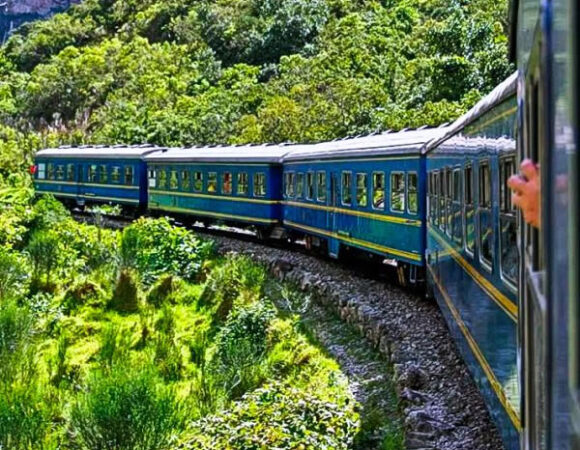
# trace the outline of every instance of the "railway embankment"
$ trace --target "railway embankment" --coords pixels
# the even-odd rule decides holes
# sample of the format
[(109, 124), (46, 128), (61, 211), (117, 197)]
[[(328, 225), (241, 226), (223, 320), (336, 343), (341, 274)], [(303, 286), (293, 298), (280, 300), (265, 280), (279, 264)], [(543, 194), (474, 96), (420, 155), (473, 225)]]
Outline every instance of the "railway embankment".
[[(244, 254), (266, 265), (273, 276), (279, 280), (291, 283), (313, 300), (309, 308), (300, 313), (307, 316), (315, 335), (322, 340), (329, 352), (344, 365), (343, 370), (351, 379), (353, 391), (362, 405), (373, 395), (372, 385), (386, 376), (392, 377), (399, 399), (399, 404), (405, 420), (406, 449), (474, 450), (503, 448), (501, 440), (481, 397), (450, 335), (436, 304), (417, 295), (334, 262), (303, 254), (212, 234), (222, 254), (233, 253)], [(331, 316), (339, 318), (352, 329), (357, 330), (359, 341), (354, 338), (350, 342), (361, 347), (369, 346), (383, 358), (374, 364), (362, 364), (360, 359), (350, 357), (348, 347), (336, 343), (336, 325), (333, 333)]]

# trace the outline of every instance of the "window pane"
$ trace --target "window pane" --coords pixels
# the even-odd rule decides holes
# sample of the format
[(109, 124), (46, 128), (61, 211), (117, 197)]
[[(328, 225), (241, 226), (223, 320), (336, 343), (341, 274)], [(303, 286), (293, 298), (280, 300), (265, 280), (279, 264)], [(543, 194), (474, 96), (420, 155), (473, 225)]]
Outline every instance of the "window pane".
[(256, 173), (258, 174), (254, 174), (254, 196), (261, 197), (265, 196), (266, 194), (266, 178), (264, 173)]
[(170, 175), (169, 186), (171, 190), (177, 190), (179, 185), (178, 174), (176, 170), (171, 170)]
[(326, 172), (317, 172), (317, 200), (321, 202), (325, 202), (326, 200)]
[(99, 179), (100, 183), (107, 183), (108, 181), (108, 173), (107, 166), (105, 165), (101, 165), (99, 168)]
[(294, 198), (295, 194), (295, 187), (296, 177), (295, 173), (290, 173), (289, 176), (289, 187), (288, 194), (289, 198)]
[(518, 272), (519, 272), (519, 253), (517, 243), (517, 231), (515, 215), (512, 217), (504, 216), (500, 219), (501, 233), (501, 263), (502, 275), (514, 284), (516, 284)]
[(244, 172), (240, 173), (238, 173), (237, 178), (237, 194), (240, 195), (247, 195), (248, 193), (248, 174)]
[(75, 175), (74, 171), (75, 169), (75, 165), (73, 164), (68, 164), (67, 166), (66, 177), (67, 181), (71, 182), (75, 181)]
[(465, 169), (464, 183), (465, 199), (465, 203), (469, 205), (473, 205), (473, 196), (472, 173), (472, 167), (468, 165)]
[(52, 163), (48, 163), (50, 164), (47, 164), (47, 179), (52, 180), (54, 179), (54, 166)]
[(439, 227), (441, 230), (445, 230), (446, 224), (446, 202), (445, 198), (446, 194), (445, 177), (445, 172), (441, 171), (439, 175)]
[(114, 183), (120, 183), (121, 175), (121, 168), (117, 166), (116, 167), (112, 167), (111, 172), (111, 181)]
[(88, 182), (92, 183), (96, 182), (97, 176), (97, 166), (95, 165), (90, 165), (88, 169)]
[(181, 189), (184, 191), (189, 191), (190, 187), (190, 176), (189, 171), (185, 170), (181, 170)]
[(209, 173), (208, 174), (208, 182), (207, 187), (208, 193), (216, 193), (217, 191), (217, 173), (215, 172), (211, 172)]
[(368, 175), (360, 173), (357, 176), (357, 205), (361, 207), (366, 207), (368, 204), (367, 176)]
[(125, 169), (125, 184), (128, 185), (133, 185), (134, 183), (134, 168), (131, 166), (126, 166)]
[[(408, 209), (410, 213), (415, 214), (418, 212), (418, 177), (416, 173), (410, 172), (408, 175), (408, 187), (407, 185), (408, 193), (407, 201), (408, 205)], [(429, 178), (431, 179), (431, 175)]]
[(399, 172), (393, 172), (391, 175), (391, 210), (398, 212), (404, 212), (405, 208), (405, 178), (403, 173)]
[(42, 163), (41, 162), (38, 166), (37, 178), (40, 179), (45, 179), (46, 177), (46, 165)]
[(300, 172), (297, 176), (297, 178), (296, 197), (299, 199), (303, 198), (304, 194), (304, 174)]
[(378, 209), (384, 209), (385, 195), (385, 174), (381, 172), (379, 173), (373, 173), (373, 208)]
[(433, 205), (434, 223), (437, 227), (440, 223), (439, 210), (438, 212), (439, 206), (439, 197), (441, 194), (440, 189), (439, 174), (438, 172), (433, 174), (433, 185), (435, 193), (433, 197)]
[(342, 204), (349, 206), (352, 204), (352, 172), (342, 172)]
[(197, 192), (202, 192), (203, 190), (203, 173), (201, 172), (195, 172), (194, 175), (194, 190)]
[(158, 184), (160, 189), (165, 189), (167, 186), (167, 172), (163, 169), (157, 169), (157, 174)]
[(479, 215), (480, 225), (480, 244), (481, 256), (483, 260), (487, 263), (491, 265), (493, 258), (493, 241), (491, 217), (491, 211), (488, 209), (480, 209)]
[(231, 195), (232, 193), (232, 174), (229, 172), (227, 172), (222, 175), (222, 193), (226, 195)]
[(314, 197), (314, 173), (308, 171), (307, 176), (307, 199), (311, 201)]
[(56, 171), (56, 179), (59, 180), (64, 180), (64, 166), (62, 165), (58, 165)]

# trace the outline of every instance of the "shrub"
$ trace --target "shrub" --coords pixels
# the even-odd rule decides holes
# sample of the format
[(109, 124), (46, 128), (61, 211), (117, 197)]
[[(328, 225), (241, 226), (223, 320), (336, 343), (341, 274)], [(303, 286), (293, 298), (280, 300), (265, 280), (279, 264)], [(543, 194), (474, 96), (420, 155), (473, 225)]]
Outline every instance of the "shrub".
[(147, 297), (147, 302), (152, 305), (156, 307), (160, 306), (164, 303), (169, 300), (179, 287), (179, 283), (177, 279), (172, 275), (167, 275), (160, 278), (158, 282), (152, 287)]
[(199, 420), (194, 423), (182, 447), (186, 449), (241, 449), (282, 448), (286, 449), (305, 448), (321, 450), (345, 450), (351, 448), (355, 436), (358, 430), (358, 416), (354, 409), (354, 400), (335, 398), (325, 400), (313, 393), (309, 393), (278, 384), (274, 384), (247, 395), (240, 401), (235, 403), (232, 409), (211, 417)]
[(9, 251), (6, 248), (0, 247), (0, 301), (5, 299), (12, 298), (21, 294), (28, 275), (23, 259), (17, 253)]
[(181, 350), (175, 340), (175, 327), (176, 329), (175, 318), (172, 310), (166, 303), (162, 310), (161, 315), (156, 324), (157, 333), (155, 343), (155, 356), (154, 358), (156, 366), (164, 379), (174, 381), (180, 379), (183, 365)]
[(130, 336), (113, 323), (105, 327), (101, 335), (101, 345), (97, 357), (100, 362), (108, 369), (113, 368), (116, 363), (121, 363), (126, 362), (130, 345)]
[(18, 307), (14, 302), (0, 304), (0, 384), (4, 383), (8, 386), (15, 378), (28, 379), (32, 376), (34, 361), (31, 352), (31, 348), (33, 337), (33, 318), (29, 311), (23, 308)]
[[(51, 280), (51, 276), (57, 270), (63, 256), (63, 248), (59, 236), (53, 231), (46, 231), (42, 230), (34, 233), (30, 240), (27, 250), (32, 262), (32, 280), (33, 290), (40, 289), (52, 290), (56, 284)], [(44, 282), (41, 280), (44, 276)]]
[(120, 274), (114, 290), (112, 298), (108, 305), (110, 308), (123, 313), (133, 313), (139, 310), (138, 286), (134, 272), (128, 269), (123, 269)]
[(164, 386), (159, 378), (151, 369), (129, 370), (125, 367), (120, 366), (108, 374), (97, 372), (91, 377), (86, 390), (72, 408), (70, 424), (73, 442), (78, 448), (90, 450), (113, 449), (136, 450), (154, 450), (170, 448), (172, 433), (182, 425), (180, 405), (173, 390)]
[(69, 313), (79, 307), (84, 305), (101, 306), (105, 297), (105, 293), (99, 285), (89, 280), (83, 280), (76, 282), (66, 291), (62, 302), (62, 306), (65, 312)]
[(55, 386), (59, 386), (66, 376), (67, 372), (67, 368), (66, 361), (67, 353), (70, 343), (69, 339), (65, 333), (61, 333), (57, 342), (57, 349), (56, 353), (53, 357), (49, 362), (49, 364), (51, 371), (51, 381)]

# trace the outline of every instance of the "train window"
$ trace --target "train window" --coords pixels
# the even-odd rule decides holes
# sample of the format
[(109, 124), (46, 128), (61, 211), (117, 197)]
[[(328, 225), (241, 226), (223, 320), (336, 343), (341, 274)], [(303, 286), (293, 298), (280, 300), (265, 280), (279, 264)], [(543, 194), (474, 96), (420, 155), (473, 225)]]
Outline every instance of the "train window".
[(204, 187), (203, 178), (203, 172), (196, 171), (195, 173), (194, 171), (194, 191), (197, 192), (202, 192)]
[(229, 195), (233, 194), (232, 193), (232, 175), (230, 172), (226, 172), (222, 174), (222, 194)]
[(464, 238), (466, 251), (472, 255), (473, 255), (475, 247), (475, 227), (474, 216), (473, 193), (473, 170), (471, 164), (467, 164), (464, 170), (464, 207), (465, 225)]
[(42, 180), (46, 178), (46, 165), (43, 163), (39, 163), (38, 165), (37, 178)]
[(289, 194), (289, 172), (285, 172), (283, 178), (283, 196), (284, 198), (288, 198)]
[(248, 195), (249, 181), (248, 174), (245, 172), (240, 172), (237, 176), (237, 195), (241, 195), (245, 196)]
[(440, 173), (436, 171), (433, 175), (433, 188), (434, 192), (433, 197), (433, 203), (432, 207), (434, 219), (434, 225), (439, 226), (440, 223), (438, 211), (438, 198), (441, 193), (440, 190)]
[(169, 184), (169, 188), (172, 190), (177, 190), (179, 186), (179, 183), (178, 174), (177, 170), (171, 170), (170, 173)]
[(500, 257), (501, 273), (504, 279), (510, 283), (515, 287), (519, 270), (519, 253), (517, 243), (517, 232), (516, 213), (514, 205), (512, 204), (511, 193), (507, 186), (508, 179), (516, 172), (516, 165), (515, 158), (509, 158), (500, 161)]
[[(155, 188), (157, 183), (156, 180), (156, 171), (152, 169), (151, 168), (148, 172), (148, 177), (149, 187), (151, 188)], [(119, 171), (119, 178), (120, 176), (120, 168), (117, 168)], [(114, 174), (114, 170), (115, 168), (113, 168), (113, 172)]]
[(48, 163), (50, 164), (47, 164), (47, 179), (52, 180), (54, 179), (54, 166), (52, 163)]
[(307, 175), (307, 194), (306, 196), (307, 200), (313, 200), (314, 196), (314, 173), (312, 172), (308, 172)]
[(88, 175), (87, 173), (88, 182), (93, 183), (95, 183), (97, 180), (97, 166), (95, 165), (89, 165), (88, 170)]
[(384, 210), (385, 204), (385, 174), (382, 172), (373, 172), (373, 201), (372, 205), (373, 209)]
[(451, 235), (454, 241), (461, 245), (463, 237), (463, 223), (462, 216), (461, 193), (461, 169), (455, 169), (452, 173), (452, 197), (450, 226), (451, 230)]
[(134, 167), (132, 166), (126, 166), (125, 169), (125, 176), (124, 180), (125, 184), (130, 186), (134, 184)]
[(407, 202), (408, 212), (412, 214), (417, 214), (418, 210), (418, 177), (416, 172), (409, 172), (407, 175)]
[(67, 181), (71, 182), (75, 181), (74, 171), (75, 167), (75, 165), (73, 164), (68, 164), (67, 166), (66, 173), (66, 177)]
[(295, 194), (295, 192), (296, 174), (294, 172), (290, 172), (292, 173), (289, 173), (289, 177), (288, 194), (289, 198), (294, 198)]
[(163, 169), (157, 169), (157, 171), (158, 187), (161, 189), (165, 189), (167, 185), (167, 174), (165, 170)]
[(405, 212), (405, 174), (402, 172), (392, 172), (391, 175), (391, 211), (398, 212)]
[(324, 171), (321, 171), (317, 172), (317, 201), (321, 202), (325, 202), (326, 200), (326, 172)]
[(445, 171), (445, 222), (444, 220), (446, 233), (450, 238), (452, 235), (452, 202), (453, 194), (452, 171), (448, 167)]
[(216, 193), (217, 191), (217, 173), (215, 172), (209, 172), (208, 174), (208, 178), (207, 189), (208, 193)]
[(255, 173), (254, 176), (253, 180), (254, 184), (254, 196), (258, 197), (262, 197), (266, 196), (266, 177), (264, 173)]
[(367, 174), (361, 173), (357, 173), (357, 205), (360, 207), (367, 207), (368, 203), (368, 197), (367, 178)]
[(296, 193), (296, 197), (299, 199), (303, 198), (304, 194), (304, 174), (302, 173), (298, 173), (297, 176)]
[(116, 183), (120, 183), (121, 175), (121, 168), (118, 166), (114, 166), (116, 167), (112, 167), (111, 172), (111, 182)]
[(56, 179), (59, 180), (64, 180), (64, 166), (62, 165), (58, 165), (56, 168)]
[(491, 183), (489, 162), (485, 161), (479, 164), (479, 233), (480, 259), (483, 263), (491, 268), (493, 257), (493, 234), (491, 208)]
[(341, 197), (342, 205), (347, 206), (351, 206), (352, 202), (352, 172), (342, 172), (341, 191), (342, 189)]
[(443, 169), (439, 174), (438, 193), (439, 203), (438, 201), (439, 207), (439, 213), (438, 215), (439, 219), (439, 223), (438, 223), (440, 230), (444, 231), (446, 224), (446, 216), (445, 209), (446, 201), (445, 202), (446, 191), (445, 172)]
[(99, 168), (99, 179), (100, 183), (107, 183), (108, 181), (108, 169), (106, 165), (100, 165)]
[(184, 191), (189, 191), (190, 187), (190, 175), (189, 171), (185, 170), (181, 170), (181, 190)]

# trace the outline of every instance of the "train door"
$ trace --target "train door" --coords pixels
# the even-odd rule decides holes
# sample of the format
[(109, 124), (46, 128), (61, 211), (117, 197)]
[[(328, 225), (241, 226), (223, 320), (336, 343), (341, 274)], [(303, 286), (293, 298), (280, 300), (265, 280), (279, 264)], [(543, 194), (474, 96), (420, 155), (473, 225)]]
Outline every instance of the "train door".
[[(338, 232), (337, 215), (336, 211), (339, 206), (340, 199), (339, 188), (339, 173), (332, 171), (330, 173), (330, 206), (328, 214), (328, 223), (329, 229), (334, 236)], [(329, 238), (329, 255), (338, 259), (340, 246), (340, 241), (335, 238)]]
[[(548, 350), (550, 346), (549, 324), (550, 320), (549, 314), (550, 310), (546, 272), (547, 260), (545, 235), (548, 236), (545, 225), (542, 229), (545, 233), (541, 233), (538, 229), (528, 225), (521, 226), (520, 248), (523, 265), (520, 289), (520, 337), (522, 345), (522, 361), (524, 394), (522, 407), (523, 429), (522, 443), (525, 449), (543, 450), (548, 448), (548, 429), (550, 413), (549, 388), (551, 375)], [(520, 150), (522, 160), (528, 158), (540, 164), (542, 183), (548, 183), (548, 160), (549, 131), (547, 127), (549, 120), (545, 91), (547, 82), (541, 69), (540, 60), (540, 46), (538, 42), (532, 55), (525, 85), (524, 130), (522, 144)], [(542, 200), (542, 217), (547, 217), (548, 202)]]

